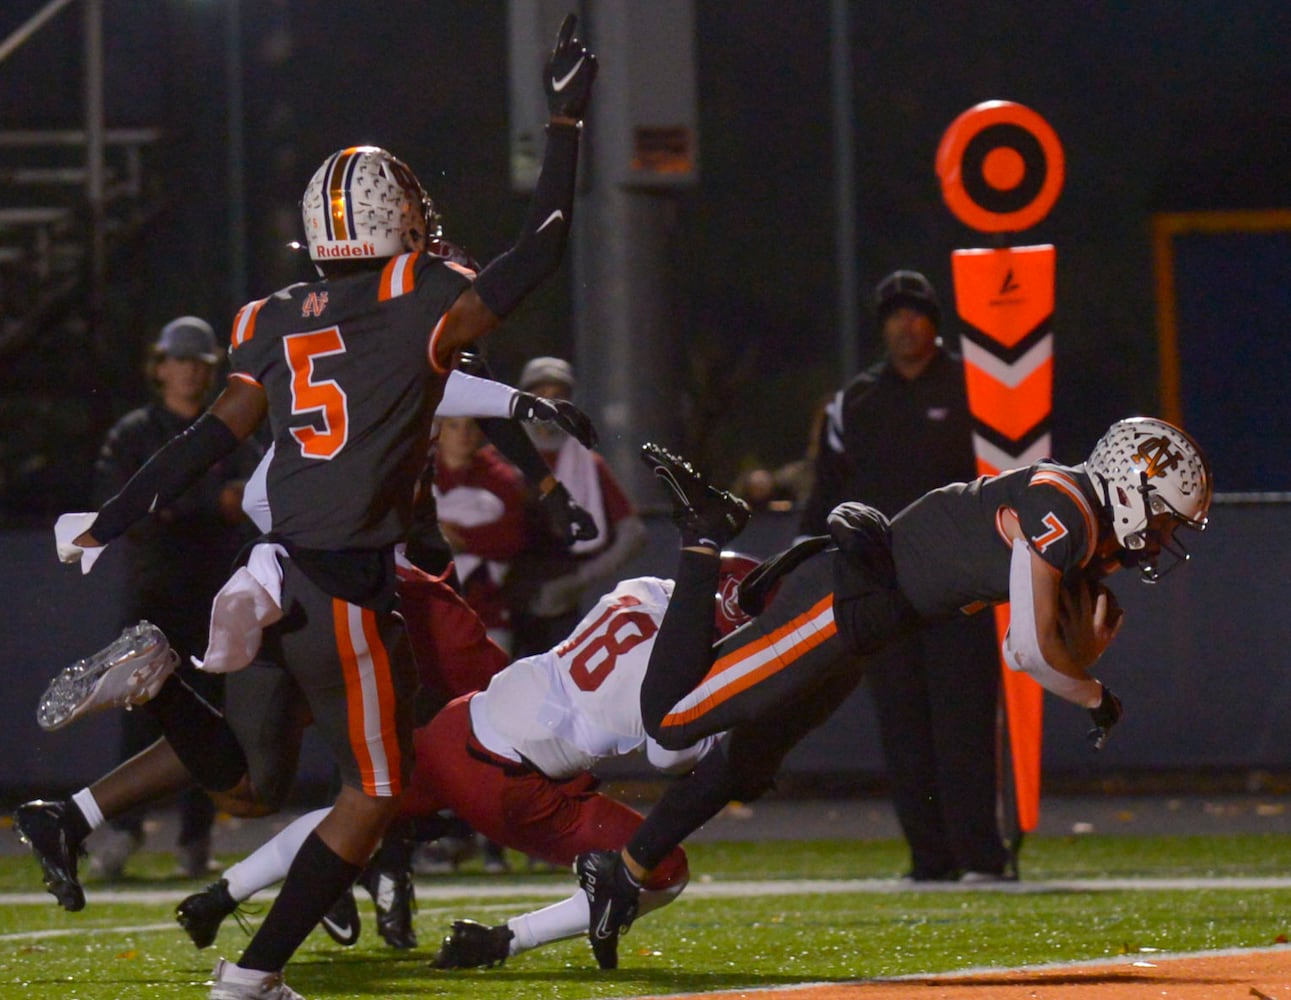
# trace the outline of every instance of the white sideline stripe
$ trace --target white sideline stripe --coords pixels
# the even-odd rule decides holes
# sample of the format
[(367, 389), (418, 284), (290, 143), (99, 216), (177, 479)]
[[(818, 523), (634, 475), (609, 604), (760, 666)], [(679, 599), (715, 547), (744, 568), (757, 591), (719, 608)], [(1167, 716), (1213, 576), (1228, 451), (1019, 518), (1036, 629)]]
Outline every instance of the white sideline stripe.
[[(984, 884), (924, 883), (917, 887), (897, 879), (765, 880), (691, 883), (681, 899), (732, 898), (810, 894), (890, 894), (924, 892), (1003, 892), (1011, 894), (1033, 894), (1054, 892), (1291, 889), (1291, 877), (1223, 877), (1060, 880)], [(536, 898), (565, 898), (572, 892), (573, 880), (566, 884), (518, 882), (502, 885), (437, 885), (422, 879), (416, 882), (419, 903)], [(17, 943), (67, 937), (172, 932), (180, 928), (172, 920), (152, 923), (84, 926), (0, 934), (0, 943)], [(1141, 952), (1123, 956), (1014, 967), (1008, 971), (1036, 971), (1199, 956), (1221, 956), (1285, 950), (1275, 946), (1195, 952)], [(154, 905), (177, 903), (191, 893), (180, 890), (102, 890), (87, 892), (87, 903), (128, 903)], [(945, 972), (909, 974), (892, 980), (961, 977), (1001, 971), (1001, 967), (983, 966)], [(0, 893), (0, 905), (54, 905), (47, 893)], [(719, 992), (742, 993), (807, 988), (816, 984), (797, 984), (791, 987), (755, 987)], [(510, 909), (514, 906), (498, 903), (477, 907), (477, 912)], [(256, 903), (270, 901), (274, 894), (266, 893), (255, 898)], [(421, 912), (427, 916), (435, 907), (425, 906)]]
[(169, 931), (178, 929), (179, 925), (172, 920), (162, 923), (132, 925), (98, 926), (79, 928), (62, 928), (0, 935), (0, 943), (5, 942), (34, 941), (63, 937), (111, 934), (118, 936), (128, 933), (145, 933)]
[[(934, 882), (913, 884), (897, 879), (800, 879), (705, 881), (703, 876), (687, 885), (683, 898), (731, 898), (809, 894), (900, 894), (920, 892), (994, 892), (1024, 894), (1124, 891), (1170, 891), (1291, 889), (1291, 876), (1254, 877), (1136, 878), (1107, 878), (980, 883)], [(564, 881), (517, 881), (491, 885), (459, 884), (442, 885), (433, 879), (416, 879), (416, 894), (420, 902), (522, 898), (562, 898), (571, 894), (576, 884), (572, 877)], [(87, 903), (128, 903), (151, 905), (174, 904), (192, 894), (192, 889), (92, 889), (86, 892)], [(49, 894), (42, 892), (0, 893), (0, 905), (55, 905)], [(274, 893), (265, 892), (253, 897), (252, 903), (271, 902)]]

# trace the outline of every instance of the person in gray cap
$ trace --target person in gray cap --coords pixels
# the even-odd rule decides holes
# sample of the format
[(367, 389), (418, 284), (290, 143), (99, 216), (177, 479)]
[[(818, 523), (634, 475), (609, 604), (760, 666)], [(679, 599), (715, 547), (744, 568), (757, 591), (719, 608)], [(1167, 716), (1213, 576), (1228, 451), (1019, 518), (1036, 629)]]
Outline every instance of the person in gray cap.
[[(554, 423), (542, 422), (524, 425), (541, 454), (575, 501), (590, 513), (600, 532), (595, 538), (570, 544), (537, 531), (529, 547), (513, 562), (504, 590), (511, 608), (515, 658), (536, 654), (548, 650), (567, 636), (581, 618), (581, 601), (588, 588), (615, 581), (620, 569), (645, 543), (645, 526), (603, 457), (580, 444)], [(548, 356), (532, 358), (523, 368), (517, 387), (545, 399), (571, 400), (576, 382), (572, 366), (564, 359)]]
[[(258, 462), (262, 449), (252, 440), (215, 466), (195, 485), (151, 518), (140, 522), (127, 534), (128, 585), (119, 627), (146, 619), (161, 628), (179, 653), (185, 681), (215, 706), (222, 703), (223, 679), (188, 667), (189, 655), (202, 655), (206, 647), (210, 603), (226, 578), (238, 549), (254, 534), (241, 512), (241, 485)], [(145, 369), (156, 396), (151, 402), (124, 415), (110, 430), (100, 450), (94, 469), (92, 500), (97, 508), (115, 494), (159, 447), (192, 424), (207, 406), (221, 357), (211, 325), (196, 316), (181, 316), (165, 324), (149, 351)], [(210, 832), (215, 810), (208, 796), (196, 787), (180, 794), (177, 854), (180, 870), (189, 877), (205, 876), (210, 858)], [(143, 844), (143, 813), (136, 812), (117, 818), (92, 844), (91, 871), (107, 879), (121, 877), (128, 857)], [(160, 739), (161, 730), (149, 712), (121, 713), (120, 754), (125, 761)]]
[[(913, 860), (907, 877), (914, 881), (992, 880), (1016, 876), (1015, 859), (1002, 840), (996, 813), (996, 716), (1000, 671), (993, 624), (984, 615), (944, 623), (891, 645), (867, 662), (866, 675), (875, 706), (894, 807)], [(891, 518), (926, 492), (948, 482), (968, 482), (977, 477), (963, 363), (941, 343), (941, 308), (934, 288), (921, 272), (897, 269), (876, 285), (873, 304), (886, 355), (839, 391), (830, 405), (819, 437), (813, 489), (801, 515), (800, 534), (823, 534), (830, 511), (840, 502), (861, 497)]]

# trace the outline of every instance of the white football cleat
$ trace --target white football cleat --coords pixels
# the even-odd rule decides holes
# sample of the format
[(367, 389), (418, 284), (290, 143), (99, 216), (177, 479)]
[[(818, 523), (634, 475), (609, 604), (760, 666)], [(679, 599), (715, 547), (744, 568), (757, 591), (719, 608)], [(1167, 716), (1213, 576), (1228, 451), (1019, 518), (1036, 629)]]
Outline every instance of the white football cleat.
[(49, 731), (60, 729), (80, 717), (110, 708), (142, 704), (153, 697), (176, 667), (178, 659), (161, 630), (147, 621), (141, 621), (136, 625), (127, 627), (116, 640), (100, 651), (67, 667), (53, 679), (38, 703), (37, 720), (42, 729)]

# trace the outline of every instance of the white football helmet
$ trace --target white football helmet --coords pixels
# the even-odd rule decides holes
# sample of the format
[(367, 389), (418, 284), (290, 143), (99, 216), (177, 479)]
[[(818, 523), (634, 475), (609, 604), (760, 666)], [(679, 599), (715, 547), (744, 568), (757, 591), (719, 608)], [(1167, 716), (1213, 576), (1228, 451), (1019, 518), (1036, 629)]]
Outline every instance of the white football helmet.
[[(1210, 468), (1199, 446), (1186, 432), (1163, 420), (1137, 416), (1114, 423), (1096, 444), (1086, 463), (1086, 469), (1100, 492), (1119, 546), (1130, 552), (1144, 549), (1149, 540), (1149, 528), (1154, 527), (1153, 537), (1183, 562), (1188, 555), (1173, 539), (1173, 528), (1181, 525), (1204, 531), (1212, 497), (1213, 481)], [(1146, 580), (1159, 577), (1152, 556), (1140, 565)]]
[(315, 262), (386, 258), (425, 246), (442, 235), (438, 217), (431, 200), (410, 168), (383, 148), (358, 145), (338, 151), (326, 159), (309, 182), (301, 202), (302, 214), (309, 254)]

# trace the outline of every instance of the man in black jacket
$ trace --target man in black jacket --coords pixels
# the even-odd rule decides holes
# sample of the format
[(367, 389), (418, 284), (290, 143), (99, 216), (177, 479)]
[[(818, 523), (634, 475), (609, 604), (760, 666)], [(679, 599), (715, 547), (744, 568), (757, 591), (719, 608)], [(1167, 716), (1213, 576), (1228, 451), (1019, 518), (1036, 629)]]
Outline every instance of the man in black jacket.
[[(912, 855), (909, 877), (914, 881), (983, 880), (1015, 874), (996, 821), (996, 715), (1000, 674), (992, 622), (981, 616), (950, 622), (904, 638), (870, 659), (866, 670), (876, 710), (895, 810)], [(972, 480), (977, 475), (962, 360), (944, 348), (939, 333), (941, 314), (936, 292), (922, 273), (899, 269), (882, 280), (875, 290), (875, 308), (886, 351), (884, 359), (855, 377), (831, 402), (819, 444), (814, 488), (800, 519), (801, 534), (823, 534), (829, 512), (841, 501), (860, 497), (891, 518), (925, 492), (947, 482)]]
[[(206, 649), (210, 603), (229, 573), (239, 549), (256, 534), (241, 510), (242, 488), (263, 452), (254, 438), (210, 467), (192, 487), (127, 532), (129, 586), (120, 624), (124, 627), (145, 619), (163, 630), (179, 657), (182, 680), (215, 706), (223, 703), (222, 679), (193, 669), (188, 659)], [(146, 370), (156, 392), (153, 401), (124, 415), (109, 431), (95, 463), (92, 502), (97, 508), (118, 492), (157, 449), (192, 425), (209, 403), (221, 359), (212, 327), (197, 316), (181, 316), (165, 324), (150, 352)], [(181, 793), (177, 857), (185, 876), (205, 877), (210, 854), (210, 829), (216, 811), (207, 794), (195, 788)], [(136, 810), (113, 821), (114, 838), (104, 838), (93, 854), (91, 869), (107, 877), (120, 877), (129, 855), (143, 843), (143, 812)], [(162, 731), (149, 712), (129, 712), (121, 715), (121, 760), (127, 760), (153, 743)]]

